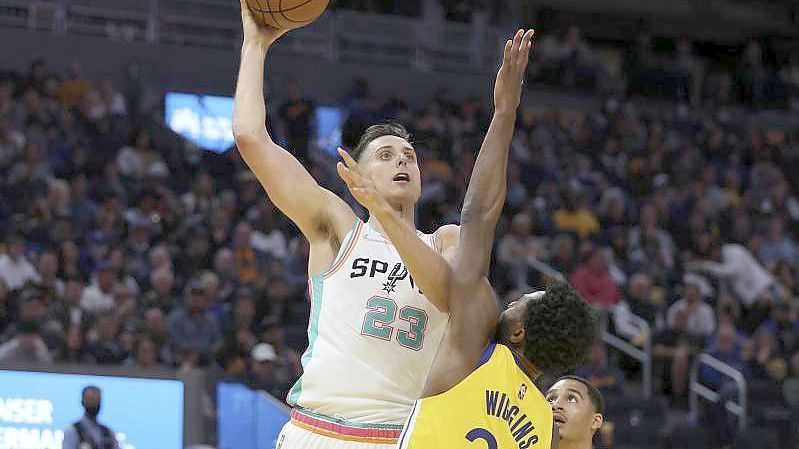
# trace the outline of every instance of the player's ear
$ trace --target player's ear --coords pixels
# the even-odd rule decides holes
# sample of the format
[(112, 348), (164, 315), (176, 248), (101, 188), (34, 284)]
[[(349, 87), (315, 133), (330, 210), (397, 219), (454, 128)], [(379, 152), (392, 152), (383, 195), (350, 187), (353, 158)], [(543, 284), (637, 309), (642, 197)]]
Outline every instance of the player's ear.
[(526, 330), (523, 325), (519, 324), (511, 328), (510, 336), (509, 337), (511, 342), (515, 345), (523, 344), (526, 340)]
[(595, 413), (592, 418), (591, 426), (592, 432), (596, 432), (598, 430), (602, 427), (604, 423), (604, 419), (603, 415), (599, 413)]

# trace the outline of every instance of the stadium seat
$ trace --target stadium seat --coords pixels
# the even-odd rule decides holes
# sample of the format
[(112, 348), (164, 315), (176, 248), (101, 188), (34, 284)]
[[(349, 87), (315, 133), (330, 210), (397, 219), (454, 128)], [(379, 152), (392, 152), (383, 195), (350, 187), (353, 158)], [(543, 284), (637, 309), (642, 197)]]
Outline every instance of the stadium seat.
[(711, 449), (710, 439), (710, 435), (705, 427), (686, 424), (680, 424), (673, 427), (666, 437), (662, 447), (669, 449)]
[(651, 442), (653, 437), (651, 427), (645, 423), (663, 423), (665, 419), (665, 405), (661, 400), (657, 399), (646, 400), (640, 397), (618, 396), (607, 396), (606, 401), (607, 419), (613, 421), (616, 427), (615, 434), (616, 444), (630, 446), (641, 446)]

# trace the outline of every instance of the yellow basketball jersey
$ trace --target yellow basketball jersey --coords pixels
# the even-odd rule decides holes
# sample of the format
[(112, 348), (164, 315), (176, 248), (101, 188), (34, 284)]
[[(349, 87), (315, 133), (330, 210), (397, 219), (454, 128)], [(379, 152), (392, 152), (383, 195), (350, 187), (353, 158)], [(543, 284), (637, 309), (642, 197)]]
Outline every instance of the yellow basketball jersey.
[(549, 449), (551, 445), (553, 422), (551, 406), (518, 364), (510, 349), (500, 344), (493, 344), (488, 347), (475, 371), (450, 390), (438, 395), (418, 400), (400, 438), (399, 449)]

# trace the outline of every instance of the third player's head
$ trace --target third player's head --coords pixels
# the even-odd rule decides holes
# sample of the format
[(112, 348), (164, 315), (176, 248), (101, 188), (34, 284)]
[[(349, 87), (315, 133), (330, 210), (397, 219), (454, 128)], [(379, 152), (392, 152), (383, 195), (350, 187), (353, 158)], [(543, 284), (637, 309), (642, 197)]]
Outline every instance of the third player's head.
[(559, 433), (563, 447), (568, 443), (568, 447), (589, 447), (595, 433), (602, 427), (604, 420), (604, 400), (600, 392), (585, 379), (574, 376), (564, 376), (557, 380), (546, 393), (546, 398), (552, 406), (554, 420), (559, 426)]
[(416, 153), (410, 141), (411, 137), (409, 133), (401, 124), (381, 124), (369, 127), (364, 133), (356, 147), (351, 151), (351, 156), (357, 161), (364, 173), (372, 179), (378, 192), (392, 205), (399, 205), (416, 204), (421, 194), (421, 177)]
[(539, 291), (524, 295), (510, 304), (500, 317), (496, 338), (498, 342), (516, 348), (534, 367), (538, 374), (559, 374), (569, 371), (584, 361), (595, 339), (596, 330), (594, 313), (568, 283), (556, 283), (551, 285), (544, 291)]

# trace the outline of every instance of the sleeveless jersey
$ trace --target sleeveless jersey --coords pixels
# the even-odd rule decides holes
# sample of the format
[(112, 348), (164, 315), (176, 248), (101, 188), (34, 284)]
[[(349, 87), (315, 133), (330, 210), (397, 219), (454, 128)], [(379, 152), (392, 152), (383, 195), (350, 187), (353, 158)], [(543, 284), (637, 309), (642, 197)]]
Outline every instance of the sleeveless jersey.
[(450, 390), (438, 395), (418, 400), (400, 438), (399, 449), (432, 449), (436, 448), (457, 449), (527, 449), (550, 449), (553, 429), (553, 416), (551, 406), (535, 385), (520, 367), (510, 349), (500, 344), (492, 344), (487, 349), (476, 370)]
[[(439, 311), (420, 291), (393, 245), (381, 234), (366, 223), (356, 220), (330, 269), (309, 279), (309, 293), (311, 300), (311, 313), (308, 329), (309, 346), (302, 357), (304, 373), (289, 392), (288, 401), (295, 409), (294, 417), (299, 425), (307, 424), (315, 429), (335, 431), (343, 427), (382, 429), (387, 441), (396, 441), (415, 401), (419, 398), (448, 321), (448, 314)], [(435, 249), (434, 235), (419, 234), (421, 239)]]

